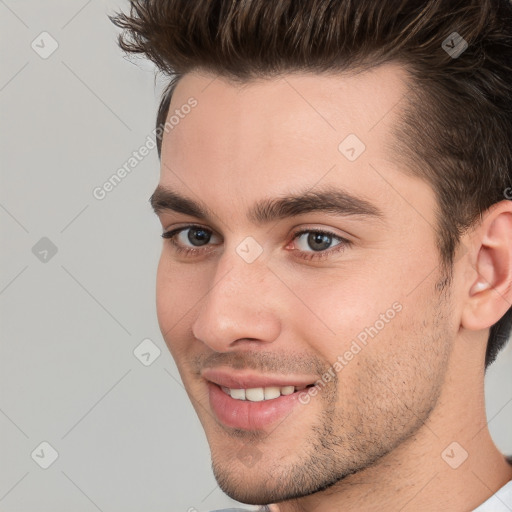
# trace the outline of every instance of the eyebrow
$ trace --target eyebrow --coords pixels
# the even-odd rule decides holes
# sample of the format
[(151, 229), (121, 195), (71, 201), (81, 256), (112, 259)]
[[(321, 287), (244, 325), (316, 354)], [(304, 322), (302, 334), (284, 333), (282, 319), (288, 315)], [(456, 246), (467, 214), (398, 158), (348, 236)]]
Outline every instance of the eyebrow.
[[(308, 213), (319, 212), (332, 214), (340, 216), (358, 216), (383, 220), (384, 214), (379, 208), (365, 199), (331, 186), (317, 191), (308, 190), (301, 193), (279, 197), (259, 200), (248, 210), (247, 217), (248, 221), (255, 224), (265, 224), (286, 218), (293, 217)], [(166, 211), (172, 211), (192, 216), (204, 220), (212, 219), (217, 216), (204, 205), (159, 184), (148, 201), (157, 215)]]

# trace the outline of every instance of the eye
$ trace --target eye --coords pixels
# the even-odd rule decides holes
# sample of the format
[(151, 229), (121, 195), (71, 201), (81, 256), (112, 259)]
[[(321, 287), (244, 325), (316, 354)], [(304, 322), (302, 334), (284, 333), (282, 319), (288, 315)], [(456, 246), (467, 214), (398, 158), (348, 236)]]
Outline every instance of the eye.
[(331, 234), (323, 232), (317, 231), (308, 231), (297, 234), (295, 238), (299, 243), (299, 249), (306, 252), (310, 248), (314, 251), (323, 251), (329, 249), (335, 237)]
[(184, 229), (177, 233), (176, 237), (180, 243), (184, 245), (191, 244), (195, 247), (200, 247), (208, 243), (212, 237), (212, 233), (204, 228), (198, 227), (192, 227)]
[(162, 233), (162, 238), (167, 239), (172, 243), (176, 252), (181, 253), (193, 254), (199, 252), (204, 252), (203, 247), (208, 245), (212, 238), (215, 239), (216, 235), (212, 231), (200, 226), (186, 226)]
[(295, 233), (293, 238), (294, 244), (298, 247), (297, 252), (302, 253), (298, 255), (306, 259), (322, 259), (340, 251), (351, 245), (350, 241), (329, 231), (311, 230), (303, 230)]

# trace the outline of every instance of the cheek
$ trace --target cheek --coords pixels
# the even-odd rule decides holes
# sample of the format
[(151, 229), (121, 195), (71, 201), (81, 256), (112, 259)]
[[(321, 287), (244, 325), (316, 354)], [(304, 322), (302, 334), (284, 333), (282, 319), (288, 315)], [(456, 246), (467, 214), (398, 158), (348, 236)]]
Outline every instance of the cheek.
[[(341, 416), (341, 423), (348, 425), (372, 425), (367, 433), (370, 440), (373, 436), (372, 432), (388, 431), (390, 444), (401, 434), (415, 430), (426, 419), (438, 399), (448, 364), (450, 342), (446, 334), (446, 320), (432, 298), (432, 304), (427, 308), (422, 308), (421, 315), (409, 304), (405, 304), (403, 308), (387, 326), (373, 336), (368, 337), (366, 345), (359, 344), (360, 348), (350, 361), (344, 363), (338, 375), (339, 381), (338, 412)], [(382, 439), (373, 438), (376, 443), (381, 443)]]
[(412, 303), (405, 304), (397, 317), (369, 346), (365, 363), (365, 375), (369, 384), (378, 389), (383, 399), (381, 403), (398, 407), (398, 401), (408, 405), (411, 410), (427, 410), (434, 402), (447, 368), (451, 343), (446, 310), (438, 298), (431, 296), (431, 304), (420, 308)]
[[(432, 272), (437, 262), (432, 258), (424, 256), (424, 265), (414, 265), (419, 260), (404, 252), (400, 261), (397, 254), (388, 254), (379, 261), (354, 261), (350, 268), (322, 269), (316, 272), (304, 273), (300, 276), (289, 274), (284, 279), (299, 300), (294, 299), (290, 319), (292, 327), (316, 354), (336, 371), (345, 371), (346, 366), (356, 371), (357, 366), (364, 367), (367, 355), (372, 360), (386, 362), (387, 367), (394, 367), (397, 361), (411, 359), (418, 363), (418, 354), (425, 350), (424, 340), (437, 330), (434, 307), (439, 300), (434, 286), (439, 272)], [(431, 352), (421, 356), (427, 360), (431, 356), (435, 359), (436, 355)]]
[(189, 331), (191, 321), (190, 316), (193, 312), (200, 299), (206, 292), (204, 288), (204, 282), (199, 272), (194, 272), (192, 266), (176, 264), (167, 256), (164, 248), (158, 265), (156, 279), (156, 309), (159, 326), (165, 341), (173, 356), (177, 356), (180, 349), (179, 345), (180, 341), (188, 339), (185, 333)]
[(410, 386), (413, 382), (418, 388), (418, 393), (422, 394), (421, 387), (428, 388), (444, 370), (452, 341), (456, 333), (450, 325), (450, 303), (439, 296), (435, 290), (436, 276), (431, 276), (411, 293), (407, 290), (398, 290), (386, 297), (377, 311), (372, 307), (372, 317), (367, 317), (367, 322), (355, 337), (358, 341), (362, 332), (365, 343), (358, 358), (361, 366), (368, 369), (367, 377), (376, 376), (378, 382), (399, 395), (404, 392), (403, 385)]
[(291, 299), (291, 324), (319, 355), (331, 364), (348, 350), (355, 339), (363, 344), (391, 329), (396, 318), (402, 313), (401, 294), (387, 285), (387, 280), (374, 268), (366, 268), (358, 271), (338, 269), (326, 272), (324, 268), (315, 273), (309, 273), (299, 276), (285, 275), (285, 280), (296, 296)]

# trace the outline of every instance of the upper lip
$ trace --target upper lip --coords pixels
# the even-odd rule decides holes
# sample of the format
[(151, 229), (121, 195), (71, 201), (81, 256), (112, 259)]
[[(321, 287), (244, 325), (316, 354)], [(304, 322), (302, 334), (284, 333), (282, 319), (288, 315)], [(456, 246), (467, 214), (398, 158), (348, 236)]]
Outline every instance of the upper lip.
[(222, 387), (233, 389), (245, 389), (271, 387), (277, 387), (292, 386), (301, 388), (315, 383), (316, 379), (310, 376), (298, 375), (259, 375), (253, 372), (245, 370), (240, 371), (224, 368), (210, 368), (202, 370), (201, 374), (203, 378)]

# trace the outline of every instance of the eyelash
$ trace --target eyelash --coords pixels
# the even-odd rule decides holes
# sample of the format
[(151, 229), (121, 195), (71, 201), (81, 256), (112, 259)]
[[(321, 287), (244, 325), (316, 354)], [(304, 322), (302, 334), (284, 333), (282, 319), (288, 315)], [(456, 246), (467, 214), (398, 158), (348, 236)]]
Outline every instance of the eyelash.
[[(293, 233), (292, 241), (307, 233), (323, 234), (339, 241), (337, 245), (332, 248), (321, 251), (301, 251), (295, 250), (300, 258), (307, 260), (322, 260), (332, 255), (340, 252), (351, 246), (352, 242), (331, 232), (320, 229), (305, 229)], [(185, 248), (178, 244), (175, 239), (177, 235), (186, 230), (196, 228), (212, 233), (212, 231), (198, 225), (188, 225), (163, 233), (161, 237), (169, 240), (177, 254), (185, 255), (187, 257), (192, 257), (201, 253), (209, 252), (209, 249), (197, 248)]]

